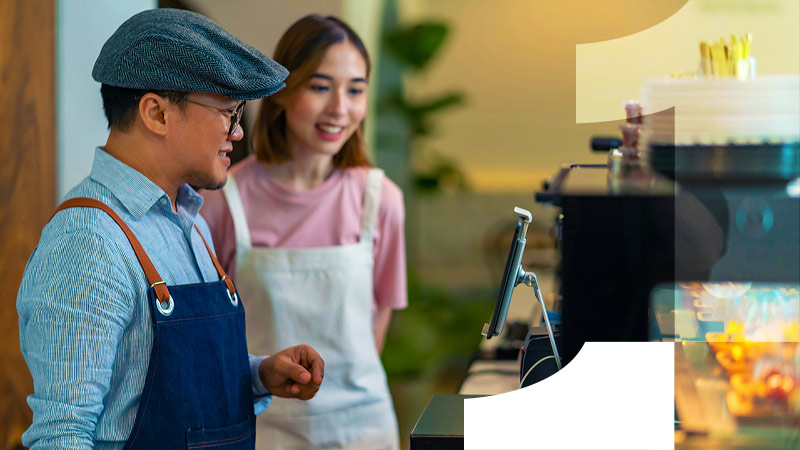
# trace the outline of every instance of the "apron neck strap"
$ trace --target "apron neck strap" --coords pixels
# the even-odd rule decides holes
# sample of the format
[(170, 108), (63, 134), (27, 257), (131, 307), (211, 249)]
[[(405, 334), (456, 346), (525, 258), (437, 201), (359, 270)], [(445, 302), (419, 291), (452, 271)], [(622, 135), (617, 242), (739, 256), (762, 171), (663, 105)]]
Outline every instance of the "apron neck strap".
[(249, 228), (245, 214), (243, 205), (236, 181), (232, 174), (228, 174), (227, 181), (223, 188), (223, 191), (233, 223), (236, 243), (236, 255), (237, 259), (252, 248), (252, 243)]
[[(117, 224), (120, 227), (130, 243), (150, 285), (154, 290), (160, 302), (169, 302), (170, 296), (167, 286), (157, 271), (141, 244), (127, 225), (108, 205), (95, 199), (81, 197), (67, 200), (60, 205), (53, 214), (51, 218), (57, 213), (65, 209), (79, 207), (84, 207), (100, 209), (108, 214)], [(227, 276), (196, 225), (194, 226), (203, 241), (210, 255), (219, 275), (225, 282), (232, 296), (235, 292), (235, 288), (232, 282)]]
[(364, 202), (361, 220), (361, 227), (360, 242), (371, 242), (375, 234), (377, 226), (378, 212), (380, 201), (381, 191), (384, 173), (381, 169), (376, 168), (372, 168), (368, 171), (366, 186), (364, 194)]

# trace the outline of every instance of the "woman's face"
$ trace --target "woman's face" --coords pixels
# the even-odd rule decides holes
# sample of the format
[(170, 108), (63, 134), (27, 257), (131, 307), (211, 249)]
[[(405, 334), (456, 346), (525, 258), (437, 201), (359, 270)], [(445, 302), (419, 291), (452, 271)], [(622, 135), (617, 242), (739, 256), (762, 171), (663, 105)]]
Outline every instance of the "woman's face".
[(297, 156), (302, 153), (320, 154), (332, 157), (339, 152), (343, 145), (353, 134), (364, 119), (367, 103), (366, 92), (367, 84), (366, 63), (358, 49), (349, 42), (345, 41), (330, 46), (326, 51), (319, 66), (308, 82), (289, 98), (285, 106), (287, 125), (287, 141), (292, 155)]

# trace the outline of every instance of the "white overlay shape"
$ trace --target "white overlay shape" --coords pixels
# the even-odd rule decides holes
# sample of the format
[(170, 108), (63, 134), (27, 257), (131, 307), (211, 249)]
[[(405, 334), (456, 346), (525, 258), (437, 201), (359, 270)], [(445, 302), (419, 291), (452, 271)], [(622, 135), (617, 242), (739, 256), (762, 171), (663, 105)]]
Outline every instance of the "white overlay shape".
[(674, 343), (646, 342), (587, 342), (575, 358), (558, 373), (533, 385), (517, 391), (487, 397), (464, 400), (464, 449), (576, 449), (580, 448), (601, 449), (658, 449), (674, 447)]

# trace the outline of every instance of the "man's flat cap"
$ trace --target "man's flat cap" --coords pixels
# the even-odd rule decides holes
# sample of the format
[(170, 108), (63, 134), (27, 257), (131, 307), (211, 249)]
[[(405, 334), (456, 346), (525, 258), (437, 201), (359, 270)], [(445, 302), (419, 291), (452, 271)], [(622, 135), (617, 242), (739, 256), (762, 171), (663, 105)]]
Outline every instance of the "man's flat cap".
[(105, 43), (95, 63), (92, 73), (93, 78), (100, 83), (123, 88), (218, 93), (237, 100), (252, 100), (270, 95), (285, 87), (284, 81), (289, 73), (285, 68), (243, 42), (204, 16), (188, 11), (173, 9), (153, 9), (136, 14), (121, 25)]

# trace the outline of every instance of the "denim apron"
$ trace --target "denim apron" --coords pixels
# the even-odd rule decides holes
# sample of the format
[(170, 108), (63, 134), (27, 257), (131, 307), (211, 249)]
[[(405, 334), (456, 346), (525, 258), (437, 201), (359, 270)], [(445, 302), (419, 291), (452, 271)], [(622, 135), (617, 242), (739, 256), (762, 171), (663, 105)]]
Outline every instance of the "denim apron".
[(249, 326), (247, 332), (250, 352), (272, 354), (278, 349), (301, 343), (311, 344), (325, 360), (325, 382), (313, 399), (303, 402), (274, 398), (269, 408), (258, 418), (256, 449), (261, 450), (308, 449), (318, 450), (332, 448), (383, 450), (399, 448), (397, 423), (384, 371), (376, 347), (372, 331), (373, 277), (373, 242), (376, 229), (383, 173), (380, 169), (371, 169), (367, 177), (359, 241), (355, 244), (299, 249), (253, 247), (236, 180), (230, 174), (223, 190), (233, 219), (236, 238), (236, 281), (241, 293), (252, 300), (248, 303)]
[(244, 310), (233, 285), (199, 231), (220, 277), (218, 282), (166, 286), (139, 242), (118, 215), (102, 202), (87, 198), (76, 198), (63, 202), (56, 211), (74, 207), (89, 207), (101, 209), (110, 215), (126, 234), (146, 275), (149, 284), (148, 297), (153, 325), (153, 340), (148, 369), (133, 428), (124, 449), (194, 449), (221, 448), (235, 450), (253, 450), (255, 445), (255, 423), (251, 376), (246, 341)]

